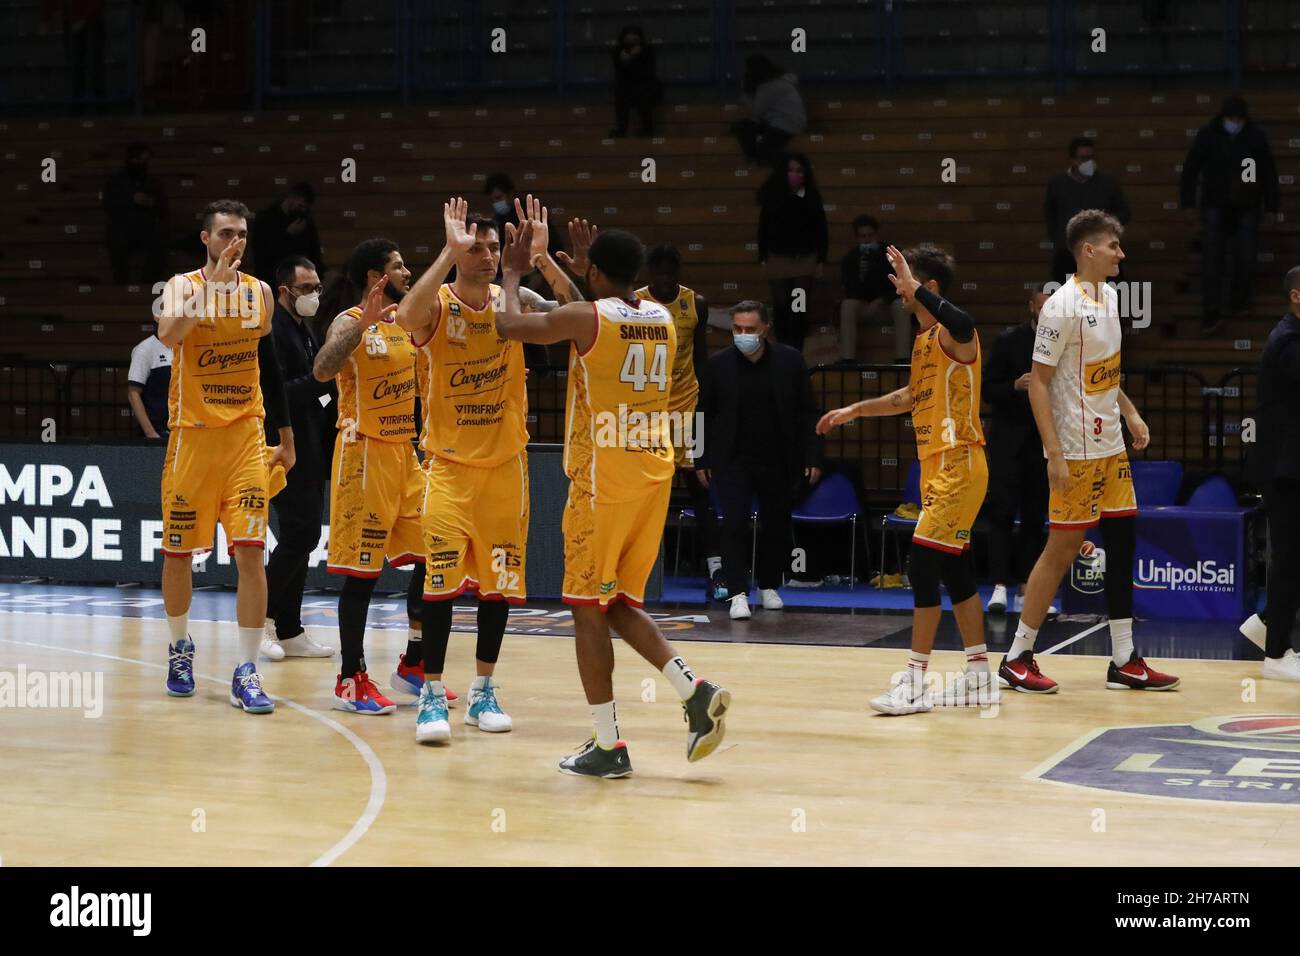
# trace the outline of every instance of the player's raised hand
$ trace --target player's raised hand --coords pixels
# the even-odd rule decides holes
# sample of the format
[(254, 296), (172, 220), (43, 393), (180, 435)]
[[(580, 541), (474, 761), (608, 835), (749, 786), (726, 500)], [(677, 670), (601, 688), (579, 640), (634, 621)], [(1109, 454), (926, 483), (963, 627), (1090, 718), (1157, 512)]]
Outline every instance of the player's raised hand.
[(444, 223), (447, 246), (455, 252), (464, 252), (474, 244), (478, 225), (466, 226), (468, 203), (463, 197), (454, 197), (444, 204)]
[(557, 259), (577, 277), (584, 277), (588, 264), (588, 251), (597, 234), (597, 227), (584, 219), (572, 219), (568, 224), (570, 240), (574, 250), (572, 257), (564, 251), (557, 252)]
[(533, 265), (538, 265), (540, 259), (547, 255), (549, 244), (549, 220), (547, 207), (543, 206), (539, 197), (527, 194), (522, 207), (518, 198), (515, 199), (516, 213), (521, 225), (526, 221), (532, 226), (532, 234), (530, 248), (530, 258)]
[(902, 294), (911, 295), (920, 285), (919, 281), (915, 278), (904, 256), (895, 246), (891, 245), (886, 248), (886, 256), (895, 273), (889, 277), (896, 289)]
[(380, 281), (375, 283), (365, 297), (361, 319), (362, 328), (368, 328), (385, 319), (398, 308), (397, 304), (381, 305), (383, 295), (387, 285), (387, 281)]
[(246, 238), (238, 238), (230, 243), (217, 258), (216, 265), (209, 281), (223, 291), (229, 291), (237, 280), (239, 267), (242, 261), (242, 253), (246, 245)]
[(505, 223), (506, 244), (503, 250), (501, 262), (503, 273), (522, 275), (529, 270), (531, 258), (530, 247), (533, 235), (533, 225), (531, 221), (521, 220), (521, 226), (515, 227), (513, 223)]
[(817, 424), (815, 432), (819, 435), (824, 435), (831, 429), (853, 420), (858, 417), (854, 406), (849, 406), (832, 410), (824, 414)]

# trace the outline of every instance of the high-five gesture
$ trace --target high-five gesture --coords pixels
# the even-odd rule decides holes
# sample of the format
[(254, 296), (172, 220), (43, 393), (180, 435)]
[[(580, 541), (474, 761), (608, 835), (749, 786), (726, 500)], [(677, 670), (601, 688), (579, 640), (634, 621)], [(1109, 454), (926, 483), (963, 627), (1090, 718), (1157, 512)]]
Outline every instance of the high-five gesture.
[(503, 274), (521, 275), (529, 271), (531, 259), (531, 245), (534, 233), (534, 226), (531, 221), (521, 220), (521, 226), (517, 227), (512, 223), (505, 223), (506, 244), (502, 254), (501, 263)]
[(360, 322), (363, 329), (375, 325), (386, 318), (398, 308), (396, 302), (385, 307), (380, 304), (387, 285), (387, 281), (380, 281), (375, 283), (365, 298)]
[(580, 278), (584, 276), (588, 265), (587, 256), (588, 251), (597, 233), (597, 227), (584, 219), (572, 219), (568, 224), (569, 237), (574, 250), (572, 258), (564, 251), (557, 252), (557, 259), (572, 273)]
[(895, 246), (891, 245), (886, 249), (886, 256), (895, 273), (889, 277), (896, 290), (908, 300), (920, 286), (920, 282), (914, 276), (904, 256)]
[(823, 436), (832, 428), (842, 425), (859, 417), (856, 405), (831, 410), (824, 414), (816, 425), (816, 433)]
[(522, 206), (518, 198), (515, 199), (516, 214), (521, 226), (526, 222), (531, 225), (532, 231), (530, 250), (530, 260), (534, 266), (540, 266), (539, 258), (543, 259), (548, 255), (549, 235), (548, 208), (541, 204), (540, 198), (528, 193)]
[(447, 247), (457, 253), (467, 251), (476, 241), (477, 225), (466, 227), (468, 204), (463, 197), (455, 197), (444, 204), (444, 222)]

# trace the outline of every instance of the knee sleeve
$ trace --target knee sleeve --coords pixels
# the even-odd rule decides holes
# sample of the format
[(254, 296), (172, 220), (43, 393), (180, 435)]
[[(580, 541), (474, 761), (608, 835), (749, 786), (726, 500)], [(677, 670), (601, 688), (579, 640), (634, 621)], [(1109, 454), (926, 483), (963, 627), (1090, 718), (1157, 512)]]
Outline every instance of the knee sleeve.
[(941, 577), (951, 602), (954, 606), (968, 599), (977, 591), (975, 577), (973, 554), (969, 548), (959, 554), (941, 554)]
[(941, 552), (913, 541), (909, 552), (908, 577), (914, 596), (914, 606), (918, 608), (938, 607), (941, 603), (940, 587), (941, 577), (941, 564), (944, 556)]
[(421, 562), (414, 566), (408, 588), (406, 605), (409, 620), (422, 622), (423, 614), (423, 591), (425, 580), (425, 564)]

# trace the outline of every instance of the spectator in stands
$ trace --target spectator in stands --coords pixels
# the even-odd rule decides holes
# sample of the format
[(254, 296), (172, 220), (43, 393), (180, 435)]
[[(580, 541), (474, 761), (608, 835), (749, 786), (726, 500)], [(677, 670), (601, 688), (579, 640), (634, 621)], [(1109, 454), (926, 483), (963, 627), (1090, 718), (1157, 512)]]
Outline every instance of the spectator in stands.
[(722, 516), (722, 560), (731, 602), (731, 619), (748, 619), (751, 615), (748, 599), (749, 545), (748, 527), (753, 497), (758, 498), (760, 538), (755, 568), (762, 607), (772, 610), (784, 607), (778, 591), (790, 559), (792, 542), (791, 513), (800, 488), (820, 480), (823, 446), (814, 429), (819, 418), (809, 373), (800, 353), (772, 340), (772, 330), (765, 305), (746, 299), (731, 308), (735, 348), (726, 348), (710, 357), (698, 404), (705, 418), (696, 475), (705, 486), (716, 481)]
[(757, 194), (760, 206), (758, 256), (769, 282), (777, 340), (802, 352), (811, 304), (813, 280), (822, 278), (828, 250), (828, 226), (825, 211), (810, 162), (804, 154), (795, 153), (784, 156)]
[[(289, 422), (295, 437), (296, 464), (288, 473), (286, 486), (270, 501), (279, 522), (277, 543), (267, 562), (267, 622), (274, 622), (275, 637), (265, 632), (260, 650), (273, 661), (287, 656), (330, 657), (334, 650), (308, 637), (301, 621), (301, 608), (309, 561), (320, 540), (324, 507), (325, 483), (328, 479), (337, 418), (337, 393), (333, 382), (317, 382), (312, 370), (320, 342), (312, 325), (321, 303), (322, 286), (314, 262), (296, 254), (279, 263), (275, 271), (276, 304), (272, 318), (271, 340), (283, 376)], [(272, 436), (268, 418), (268, 443)]]
[(146, 143), (134, 142), (127, 146), (124, 167), (105, 182), (102, 193), (102, 207), (106, 216), (106, 244), (114, 281), (120, 285), (133, 282), (132, 259), (138, 255), (142, 259), (135, 279), (145, 285), (167, 280), (169, 274), (167, 244), (169, 204), (161, 183), (149, 174), (150, 150)]
[(1300, 518), (1300, 419), (1294, 412), (1300, 401), (1300, 265), (1289, 269), (1284, 281), (1288, 309), (1267, 338), (1259, 366), (1257, 392), (1256, 441), (1248, 464), (1251, 479), (1262, 490), (1267, 514), (1269, 548), (1268, 561), (1263, 677), (1300, 682), (1300, 658), (1292, 645), (1291, 634), (1300, 602)]
[(250, 227), (250, 243), (253, 255), (253, 272), (258, 277), (275, 288), (277, 268), (280, 263), (295, 255), (310, 260), (321, 273), (325, 271), (318, 231), (312, 215), (315, 193), (309, 182), (298, 182), (293, 185), (283, 199), (267, 207), (257, 214)]
[(868, 215), (861, 215), (854, 219), (852, 226), (855, 244), (841, 259), (840, 268), (843, 297), (840, 309), (840, 352), (842, 361), (851, 363), (857, 360), (857, 334), (860, 323), (872, 326), (894, 326), (893, 360), (900, 364), (909, 362), (913, 339), (912, 321), (889, 277), (893, 271), (885, 254), (888, 244), (880, 239), (878, 220)]
[[(1028, 397), (1038, 316), (1050, 293), (1041, 285), (1028, 300), (1029, 320), (1004, 331), (995, 339), (983, 372), (983, 396), (994, 409), (987, 437), (989, 480), (985, 505), (989, 519), (989, 570), (995, 586), (986, 609), (993, 614), (1005, 613), (1009, 606), (1007, 585), (1018, 581), (1020, 596), (1012, 609), (1018, 613), (1025, 582), (1043, 547), (1049, 496), (1046, 461)], [(1012, 535), (1017, 513), (1021, 519), (1018, 534)], [(1051, 607), (1048, 615), (1055, 615), (1058, 609)]]
[(627, 136), (630, 112), (635, 108), (640, 122), (642, 136), (654, 136), (654, 110), (662, 96), (662, 86), (656, 74), (655, 49), (647, 42), (641, 27), (629, 25), (624, 28), (612, 53), (615, 81), (615, 101), (616, 125), (610, 133), (611, 138)]
[(1081, 136), (1071, 140), (1068, 149), (1071, 162), (1067, 170), (1055, 175), (1048, 183), (1044, 211), (1049, 236), (1054, 246), (1051, 274), (1053, 280), (1062, 283), (1075, 271), (1075, 260), (1066, 242), (1066, 225), (1075, 214), (1085, 209), (1101, 209), (1113, 215), (1123, 224), (1130, 220), (1130, 209), (1119, 182), (1112, 177), (1098, 171), (1096, 146), (1091, 138)]
[(128, 401), (133, 414), (145, 437), (155, 439), (166, 438), (169, 413), (168, 398), (171, 374), (172, 350), (164, 345), (154, 333), (133, 347), (128, 375)]
[(733, 124), (732, 130), (745, 154), (751, 161), (766, 164), (783, 152), (790, 139), (803, 133), (807, 124), (806, 110), (794, 76), (786, 73), (771, 59), (757, 54), (747, 58), (743, 86), (745, 102), (750, 111), (750, 118)]
[(81, 100), (87, 95), (87, 87), (95, 99), (102, 100), (105, 95), (105, 0), (42, 0), (40, 21), (43, 30), (56, 12), (61, 14), (65, 53), (70, 71), (72, 95), (75, 100)]
[[(1219, 115), (1199, 131), (1183, 162), (1179, 205), (1188, 211), (1199, 206), (1202, 229), (1202, 332), (1213, 333), (1224, 320), (1226, 310), (1239, 315), (1250, 311), (1250, 272), (1255, 262), (1262, 206), (1265, 225), (1271, 224), (1279, 209), (1279, 189), (1277, 171), (1266, 133), (1251, 120), (1245, 100), (1236, 95), (1226, 98)], [(1225, 282), (1224, 259), (1225, 246), (1230, 253)]]

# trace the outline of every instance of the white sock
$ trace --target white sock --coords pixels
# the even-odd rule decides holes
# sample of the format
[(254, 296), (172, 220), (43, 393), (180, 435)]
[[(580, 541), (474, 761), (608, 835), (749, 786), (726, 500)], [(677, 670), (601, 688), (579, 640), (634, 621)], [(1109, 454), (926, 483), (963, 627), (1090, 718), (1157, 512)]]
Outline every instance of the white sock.
[(965, 648), (967, 672), (986, 673), (990, 672), (987, 656), (987, 649), (986, 644), (979, 644)]
[(610, 702), (591, 706), (596, 736), (597, 744), (605, 749), (612, 749), (619, 740), (619, 733), (617, 723), (615, 702), (611, 700)]
[(168, 616), (167, 619), (171, 637), (171, 642), (174, 646), (182, 639), (188, 637), (188, 612), (177, 616)]
[(930, 655), (911, 651), (908, 658), (907, 672), (914, 688), (923, 688)]
[(442, 680), (425, 680), (425, 686), (430, 687), (434, 696), (445, 696), (445, 689)]
[(663, 667), (662, 672), (682, 700), (687, 700), (693, 695), (695, 687), (695, 675), (681, 657), (674, 657)]
[(1128, 663), (1134, 649), (1132, 634), (1133, 620), (1129, 619), (1112, 619), (1109, 623), (1109, 627), (1112, 644), (1112, 658), (1117, 667), (1121, 667)]
[(707, 570), (710, 578), (718, 571), (722, 568), (722, 561), (720, 556), (711, 556), (706, 559)]
[(470, 686), (470, 690), (482, 690), (487, 684), (491, 680), (491, 676), (483, 676), (481, 675), (474, 678)]
[(1022, 620), (1019, 624), (1011, 647), (1006, 656), (1007, 661), (1015, 660), (1026, 651), (1032, 651), (1038, 634), (1038, 629), (1027, 626)]
[(256, 662), (259, 648), (265, 631), (260, 627), (238, 627), (239, 639), (239, 656), (238, 661), (240, 665), (249, 662)]

